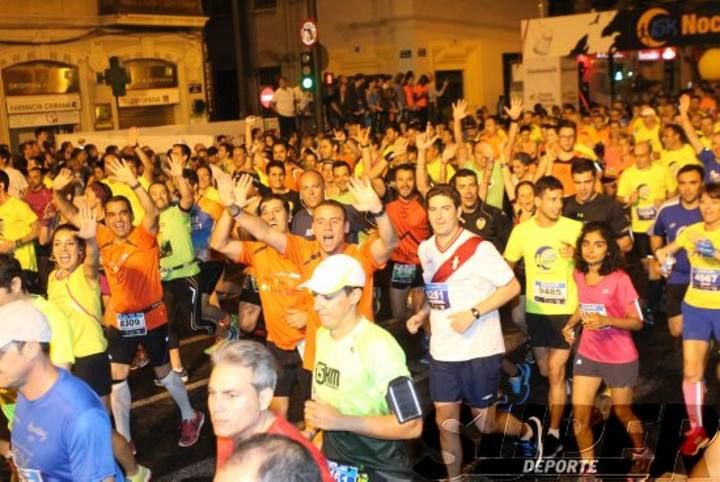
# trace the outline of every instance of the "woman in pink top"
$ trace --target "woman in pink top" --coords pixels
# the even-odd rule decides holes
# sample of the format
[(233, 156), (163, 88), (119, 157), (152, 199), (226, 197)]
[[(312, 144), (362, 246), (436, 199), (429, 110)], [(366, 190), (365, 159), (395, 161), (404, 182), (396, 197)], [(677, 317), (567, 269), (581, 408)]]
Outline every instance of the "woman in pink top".
[(610, 388), (614, 414), (626, 428), (634, 446), (632, 454), (634, 472), (646, 472), (653, 457), (649, 448), (644, 447), (644, 433), (642, 424), (631, 409), (633, 389), (638, 377), (638, 353), (630, 332), (642, 329), (643, 322), (638, 303), (638, 295), (628, 275), (620, 268), (623, 259), (610, 226), (603, 223), (592, 222), (585, 225), (577, 242), (575, 257), (576, 270), (574, 274), (579, 298), (578, 309), (563, 329), (563, 334), (567, 342), (572, 345), (577, 341), (577, 328), (581, 325), (579, 344), (576, 349), (572, 395), (575, 435), (582, 459), (595, 459), (593, 433), (590, 424), (591, 413), (596, 395), (603, 382)]

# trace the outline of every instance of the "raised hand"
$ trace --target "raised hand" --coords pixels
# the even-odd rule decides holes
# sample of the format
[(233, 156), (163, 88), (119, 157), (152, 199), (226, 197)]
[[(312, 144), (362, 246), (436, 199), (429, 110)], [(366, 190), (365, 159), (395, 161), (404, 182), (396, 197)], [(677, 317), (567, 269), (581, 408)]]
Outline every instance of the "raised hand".
[(689, 110), (691, 97), (686, 94), (684, 94), (680, 96), (679, 103), (679, 112), (681, 116), (682, 117), (686, 117)]
[(184, 168), (181, 155), (175, 153), (171, 153), (168, 157), (166, 161), (166, 173), (173, 177), (182, 177)]
[(518, 120), (522, 114), (524, 106), (523, 102), (521, 97), (517, 96), (511, 96), (510, 107), (504, 107), (504, 110), (510, 118), (512, 120)]
[(381, 201), (368, 179), (358, 180), (350, 178), (349, 189), (355, 201), (352, 206), (359, 211), (364, 212), (377, 213), (383, 210), (383, 206)]
[(229, 207), (235, 203), (233, 192), (233, 182), (232, 178), (224, 176), (220, 176), (216, 181), (221, 204), (225, 207)]
[(432, 136), (427, 132), (416, 135), (416, 145), (419, 150), (426, 150), (438, 139), (438, 135)]
[(74, 182), (75, 179), (71, 170), (66, 168), (62, 168), (53, 181), (52, 186), (53, 191), (63, 191), (70, 183)]
[(140, 131), (137, 127), (131, 127), (128, 129), (127, 140), (127, 145), (131, 146), (135, 146), (139, 143), (138, 142)]
[(249, 205), (253, 201), (256, 196), (250, 198), (248, 194), (252, 186), (254, 180), (252, 176), (244, 174), (234, 183), (232, 190), (234, 202), (235, 205), (242, 209)]
[(78, 213), (80, 225), (79, 226), (78, 236), (83, 239), (87, 240), (95, 238), (97, 229), (97, 226), (95, 210), (90, 208), (86, 204), (80, 208)]
[(445, 164), (449, 163), (455, 156), (457, 149), (457, 144), (448, 144), (444, 149), (442, 153), (441, 160), (442, 163)]
[(110, 178), (114, 180), (125, 184), (132, 187), (137, 183), (137, 179), (130, 168), (127, 163), (122, 160), (115, 158), (113, 158), (107, 166), (110, 173)]
[(452, 104), (453, 119), (457, 120), (461, 120), (468, 116), (469, 114), (467, 110), (467, 102), (463, 99), (459, 99), (458, 101)]

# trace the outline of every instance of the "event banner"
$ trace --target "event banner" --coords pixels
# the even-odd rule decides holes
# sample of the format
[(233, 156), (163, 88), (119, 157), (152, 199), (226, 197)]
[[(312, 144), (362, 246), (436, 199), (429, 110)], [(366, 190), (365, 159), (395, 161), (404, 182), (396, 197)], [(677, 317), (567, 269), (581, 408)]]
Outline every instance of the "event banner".
[(717, 44), (720, 40), (720, 1), (706, 2), (667, 2), (632, 9), (526, 20), (521, 23), (524, 58), (552, 56), (560, 57), (628, 50), (633, 50), (702, 44)]

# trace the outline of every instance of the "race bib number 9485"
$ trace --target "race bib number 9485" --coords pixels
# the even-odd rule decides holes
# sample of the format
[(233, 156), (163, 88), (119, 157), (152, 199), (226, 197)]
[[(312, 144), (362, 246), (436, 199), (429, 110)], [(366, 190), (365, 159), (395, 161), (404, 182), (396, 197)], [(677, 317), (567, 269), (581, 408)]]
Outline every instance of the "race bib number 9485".
[(535, 281), (534, 288), (534, 301), (538, 303), (551, 304), (565, 304), (567, 297), (567, 283), (563, 282), (557, 282)]

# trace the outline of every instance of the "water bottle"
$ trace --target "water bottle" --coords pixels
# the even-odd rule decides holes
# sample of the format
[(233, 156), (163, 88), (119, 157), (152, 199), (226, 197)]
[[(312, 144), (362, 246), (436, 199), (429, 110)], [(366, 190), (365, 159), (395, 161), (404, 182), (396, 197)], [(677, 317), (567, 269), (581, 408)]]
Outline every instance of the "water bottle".
[(660, 272), (663, 277), (669, 277), (672, 271), (672, 269), (676, 261), (673, 255), (668, 255), (666, 259), (662, 264), (660, 268)]

